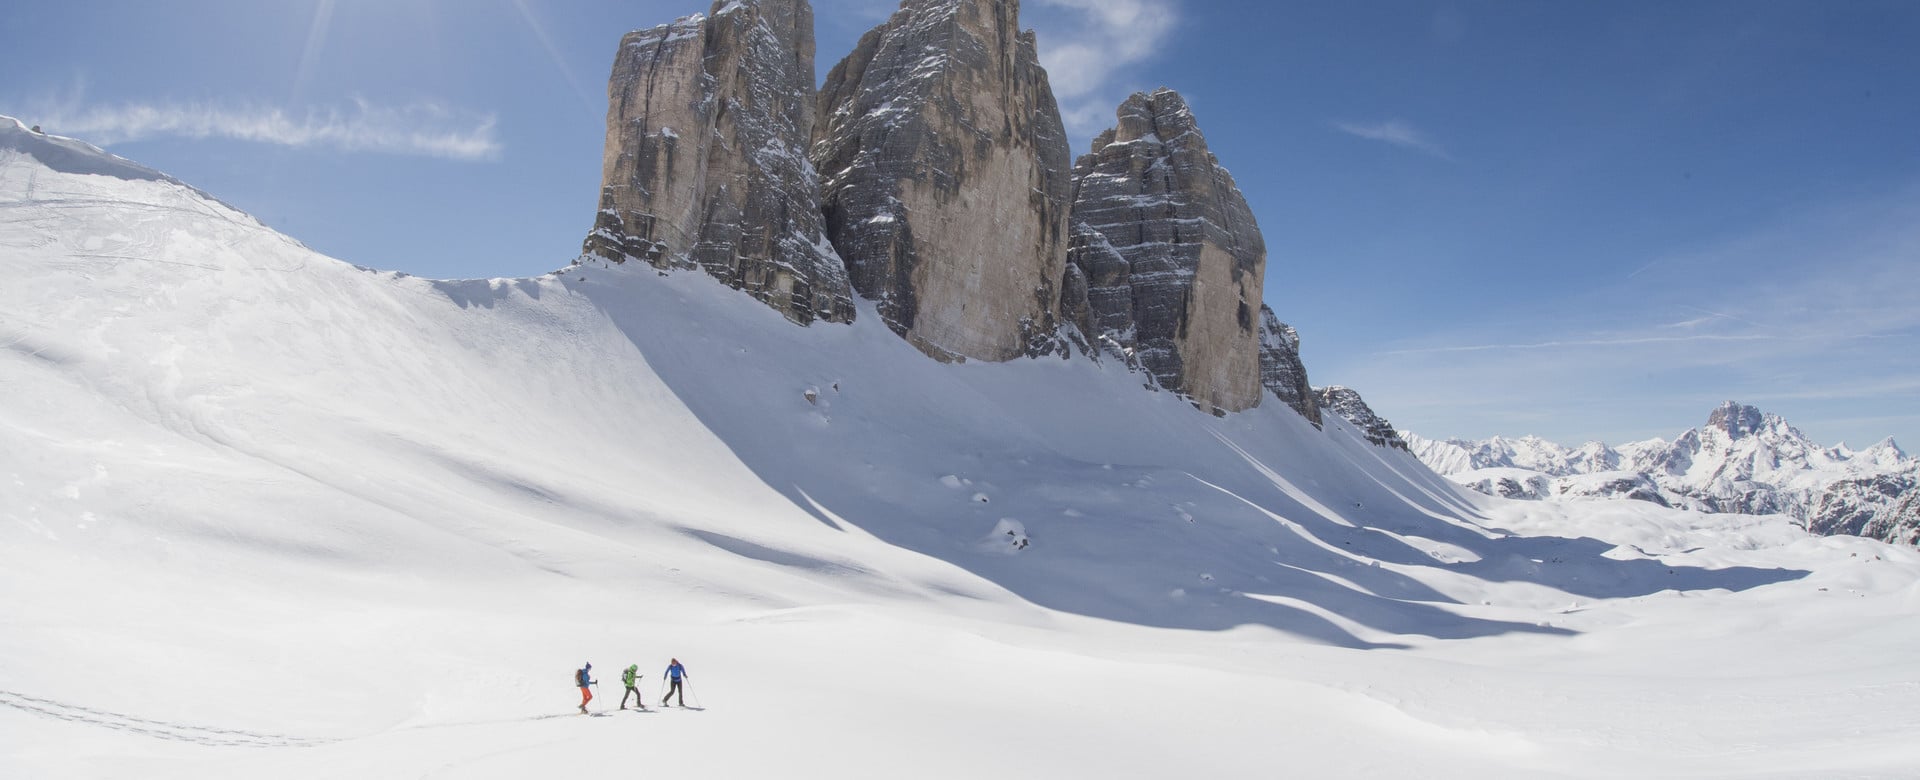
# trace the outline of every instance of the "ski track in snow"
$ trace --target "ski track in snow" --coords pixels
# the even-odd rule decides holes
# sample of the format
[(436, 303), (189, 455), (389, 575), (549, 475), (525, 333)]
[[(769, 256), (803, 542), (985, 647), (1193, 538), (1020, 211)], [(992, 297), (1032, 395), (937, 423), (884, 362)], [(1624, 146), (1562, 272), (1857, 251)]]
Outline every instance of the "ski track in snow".
[(617, 710), (592, 710), (584, 715), (575, 711), (521, 717), (405, 725), (391, 730), (352, 737), (318, 738), (254, 732), (245, 730), (192, 725), (152, 719), (64, 703), (0, 689), (0, 705), (37, 715), (78, 724), (135, 734), (156, 739), (215, 747), (300, 748), (339, 743), (399, 732), (461, 728), (586, 717), (601, 718), (612, 717), (622, 713), (655, 714), (671, 710), (703, 712), (705, 707), (695, 706)]
[(84, 725), (110, 729), (175, 742), (184, 742), (213, 747), (243, 747), (266, 748), (307, 747), (341, 741), (336, 739), (306, 738), (185, 724), (149, 719), (103, 710), (67, 704), (0, 689), (0, 704), (27, 712)]

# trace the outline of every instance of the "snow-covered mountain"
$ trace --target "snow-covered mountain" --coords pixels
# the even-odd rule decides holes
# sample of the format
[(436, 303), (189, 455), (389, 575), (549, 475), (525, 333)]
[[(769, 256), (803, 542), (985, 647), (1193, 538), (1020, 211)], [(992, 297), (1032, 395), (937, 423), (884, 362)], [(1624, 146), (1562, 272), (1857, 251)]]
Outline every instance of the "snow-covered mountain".
[[(1316, 427), (1283, 403), (1214, 418), (1110, 360), (938, 363), (893, 333), (867, 300), (854, 323), (806, 326), (702, 273), (586, 263), (532, 279), (437, 281), (356, 267), (321, 255), (161, 173), (0, 120), (0, 777), (525, 777), (599, 772), (635, 759), (674, 776), (1160, 777), (1266, 775), (1276, 763), (1305, 776), (1898, 775), (1920, 762), (1911, 734), (1920, 682), (1904, 651), (1920, 638), (1920, 554), (1860, 539), (1813, 539), (1779, 517), (1717, 516), (1630, 503), (1565, 506), (1491, 499), (1458, 488), (1335, 414)], [(616, 670), (637, 661), (648, 705), (668, 656), (687, 663), (697, 709), (619, 713)], [(568, 676), (586, 660), (607, 683), (583, 718)]]
[(1412, 451), (1431, 468), (1481, 492), (1512, 498), (1630, 498), (1706, 512), (1791, 515), (1818, 534), (1850, 533), (1902, 544), (1920, 544), (1920, 517), (1916, 517), (1915, 485), (1920, 482), (1920, 460), (1908, 455), (1889, 438), (1857, 452), (1844, 445), (1820, 447), (1778, 416), (1730, 401), (1713, 410), (1703, 427), (1686, 430), (1672, 441), (1656, 439), (1611, 447), (1595, 441), (1571, 449), (1536, 437), (1434, 440), (1406, 434)]

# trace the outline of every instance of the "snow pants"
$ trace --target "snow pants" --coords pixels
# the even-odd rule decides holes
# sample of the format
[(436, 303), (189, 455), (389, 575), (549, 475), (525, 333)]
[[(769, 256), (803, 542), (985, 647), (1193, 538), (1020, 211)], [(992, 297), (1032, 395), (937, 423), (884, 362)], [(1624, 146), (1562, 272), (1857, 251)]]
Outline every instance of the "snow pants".
[(634, 685), (628, 685), (622, 699), (621, 706), (624, 709), (626, 705), (627, 697), (632, 696), (635, 702), (639, 707), (644, 708), (644, 704), (640, 693)]
[(676, 694), (679, 694), (679, 701), (681, 706), (685, 707), (684, 696), (681, 680), (677, 678), (673, 678), (670, 682), (670, 686), (667, 692), (661, 699), (663, 707), (668, 700), (674, 698)]
[(583, 710), (593, 697), (589, 686), (581, 686), (580, 689), (582, 693), (582, 700), (580, 706)]

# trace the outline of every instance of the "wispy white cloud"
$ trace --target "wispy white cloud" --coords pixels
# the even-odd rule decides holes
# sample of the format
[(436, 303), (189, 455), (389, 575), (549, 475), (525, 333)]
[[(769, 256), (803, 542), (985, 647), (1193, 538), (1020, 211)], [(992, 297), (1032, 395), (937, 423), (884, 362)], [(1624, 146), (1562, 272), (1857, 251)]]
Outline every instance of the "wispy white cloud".
[(1034, 24), (1040, 38), (1040, 56), (1070, 135), (1076, 138), (1087, 137), (1113, 123), (1113, 113), (1123, 97), (1115, 83), (1128, 67), (1145, 62), (1164, 49), (1166, 41), (1178, 26), (1179, 16), (1177, 0), (1039, 0), (1037, 4), (1066, 13), (1041, 17)]
[(598, 118), (603, 114), (603, 100), (590, 97), (577, 78), (539, 19), (528, 6), (526, 0), (511, 0), (531, 33), (536, 37), (548, 54), (550, 59), (568, 83), (585, 109), (589, 117)]
[(1407, 122), (1398, 118), (1384, 121), (1368, 123), (1356, 122), (1331, 122), (1332, 127), (1342, 132), (1364, 139), (1382, 142), (1422, 152), (1442, 159), (1453, 160), (1452, 156), (1444, 148)]
[(1784, 391), (1765, 391), (1758, 393), (1747, 394), (1747, 399), (1756, 402), (1775, 400), (1822, 400), (1875, 398), (1891, 396), (1911, 398), (1920, 398), (1920, 375), (1908, 375), (1867, 382), (1851, 382), (1827, 385), (1815, 385)]
[(1758, 329), (1766, 329), (1767, 325), (1730, 313), (1702, 308), (1698, 306), (1679, 304), (1680, 308), (1696, 312), (1707, 316), (1669, 326), (1670, 327), (1693, 327), (1719, 320), (1728, 320), (1752, 326)]
[(1692, 335), (1688, 336), (1647, 336), (1612, 338), (1595, 338), (1545, 341), (1522, 343), (1501, 343), (1458, 345), (1384, 351), (1385, 355), (1407, 355), (1440, 353), (1560, 349), (1574, 347), (1609, 347), (1694, 342), (1737, 341), (1757, 341), (1772, 338), (1764, 335)]
[(497, 160), (504, 150), (495, 133), (496, 117), (425, 102), (390, 108), (355, 98), (347, 108), (311, 108), (297, 113), (273, 106), (205, 102), (124, 104), (83, 106), (72, 102), (43, 113), (42, 122), (49, 130), (103, 144), (159, 138), (228, 139), (293, 147), (424, 156), (467, 161)]

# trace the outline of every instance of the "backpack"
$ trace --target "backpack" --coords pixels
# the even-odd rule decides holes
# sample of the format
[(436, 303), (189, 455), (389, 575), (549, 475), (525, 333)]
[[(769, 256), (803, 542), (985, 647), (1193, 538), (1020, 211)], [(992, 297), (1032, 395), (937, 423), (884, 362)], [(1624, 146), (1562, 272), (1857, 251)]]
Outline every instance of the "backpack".
[(576, 670), (574, 677), (574, 683), (575, 687), (587, 687), (587, 672), (584, 668), (580, 670)]

